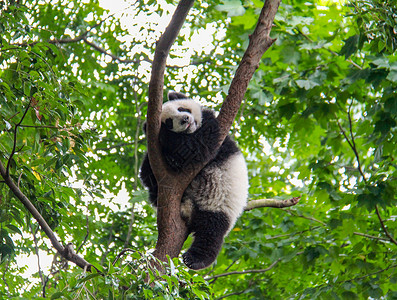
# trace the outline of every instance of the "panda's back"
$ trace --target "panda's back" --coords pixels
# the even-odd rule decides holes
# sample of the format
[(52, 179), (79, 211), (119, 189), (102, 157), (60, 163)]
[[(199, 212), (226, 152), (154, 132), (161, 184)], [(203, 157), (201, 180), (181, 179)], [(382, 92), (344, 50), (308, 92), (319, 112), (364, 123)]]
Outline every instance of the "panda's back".
[(233, 224), (242, 212), (246, 204), (248, 192), (248, 178), (246, 164), (243, 156), (233, 140), (227, 136), (215, 158), (208, 163), (193, 180), (184, 193), (182, 200), (182, 215), (188, 219), (191, 214), (193, 209), (199, 209), (204, 211), (221, 212), (227, 216), (231, 225)]

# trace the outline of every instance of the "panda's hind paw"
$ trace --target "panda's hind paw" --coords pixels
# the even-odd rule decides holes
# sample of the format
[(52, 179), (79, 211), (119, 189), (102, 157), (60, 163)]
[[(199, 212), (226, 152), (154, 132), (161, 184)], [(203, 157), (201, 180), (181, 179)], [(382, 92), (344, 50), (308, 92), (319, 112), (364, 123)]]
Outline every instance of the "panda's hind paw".
[(191, 269), (196, 270), (204, 269), (205, 268), (211, 265), (212, 262), (209, 262), (205, 260), (203, 260), (198, 257), (196, 257), (193, 255), (188, 251), (182, 255), (184, 264)]

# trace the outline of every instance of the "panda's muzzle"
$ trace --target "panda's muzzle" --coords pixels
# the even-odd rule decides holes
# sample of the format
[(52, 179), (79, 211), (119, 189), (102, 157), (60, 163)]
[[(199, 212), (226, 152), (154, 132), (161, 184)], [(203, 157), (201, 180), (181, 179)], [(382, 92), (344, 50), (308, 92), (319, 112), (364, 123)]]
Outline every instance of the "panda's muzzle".
[(189, 116), (183, 116), (180, 122), (181, 125), (186, 125), (184, 124), (188, 123), (188, 128), (190, 125), (190, 120)]

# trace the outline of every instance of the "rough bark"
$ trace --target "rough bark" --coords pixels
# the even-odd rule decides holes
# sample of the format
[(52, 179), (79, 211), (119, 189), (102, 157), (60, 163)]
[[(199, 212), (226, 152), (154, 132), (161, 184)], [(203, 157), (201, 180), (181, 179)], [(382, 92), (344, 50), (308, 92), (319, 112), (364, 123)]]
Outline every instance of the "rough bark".
[(191, 7), (193, 6), (194, 0), (182, 0), (177, 7), (169, 25), (159, 40), (157, 44), (153, 61), (152, 68), (151, 78), (149, 86), (149, 98), (147, 120), (147, 128), (148, 150), (149, 160), (158, 183), (159, 188), (158, 193), (157, 223), (158, 231), (158, 236), (156, 248), (154, 254), (159, 260), (166, 260), (166, 255), (173, 257), (178, 256), (180, 252), (187, 235), (187, 228), (180, 216), (180, 202), (183, 192), (189, 183), (183, 176), (171, 173), (166, 168), (160, 149), (158, 138), (160, 127), (160, 116), (162, 107), (163, 99), (164, 75), (167, 57), (171, 47), (175, 40), (182, 26)]
[(266, 199), (252, 200), (248, 202), (246, 208), (245, 206), (245, 211), (248, 211), (257, 208), (267, 207), (278, 208), (283, 208), (292, 206), (296, 205), (299, 201), (301, 197), (295, 197), (288, 199), (284, 200), (274, 199)]

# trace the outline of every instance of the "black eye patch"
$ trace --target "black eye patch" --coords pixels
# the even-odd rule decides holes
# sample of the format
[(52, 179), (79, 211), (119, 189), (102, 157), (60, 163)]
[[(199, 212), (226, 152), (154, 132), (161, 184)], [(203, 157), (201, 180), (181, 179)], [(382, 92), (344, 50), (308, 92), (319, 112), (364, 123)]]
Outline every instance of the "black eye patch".
[(169, 118), (165, 120), (165, 124), (167, 128), (171, 130), (172, 128), (173, 130), (173, 120), (170, 118)]
[(191, 113), (191, 110), (186, 108), (180, 107), (178, 109), (179, 112), (186, 112)]

